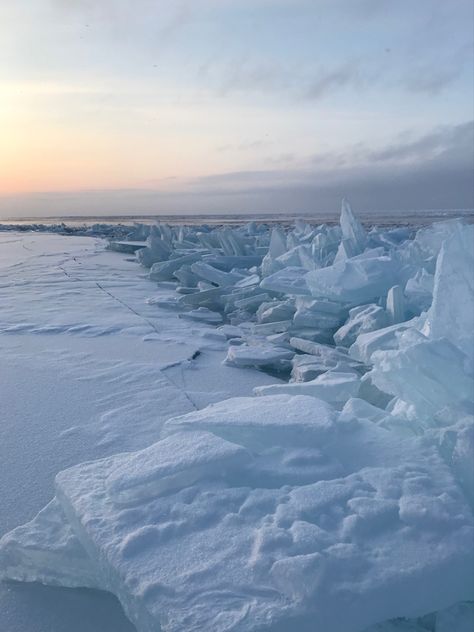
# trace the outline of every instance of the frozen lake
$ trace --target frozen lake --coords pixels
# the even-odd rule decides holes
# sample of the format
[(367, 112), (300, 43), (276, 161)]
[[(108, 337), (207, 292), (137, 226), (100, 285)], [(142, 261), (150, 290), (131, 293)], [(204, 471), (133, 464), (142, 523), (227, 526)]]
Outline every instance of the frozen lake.
[[(57, 472), (73, 464), (129, 449), (144, 447), (157, 438), (162, 420), (174, 414), (192, 410), (197, 406), (175, 385), (177, 365), (191, 366), (188, 360), (201, 347), (202, 353), (196, 361), (206, 367), (204, 374), (212, 379), (211, 399), (230, 395), (229, 385), (242, 394), (249, 394), (257, 381), (246, 379), (238, 369), (226, 368), (223, 375), (220, 363), (225, 356), (224, 345), (202, 339), (210, 328), (197, 323), (192, 326), (154, 305), (146, 305), (145, 298), (160, 293), (142, 268), (122, 255), (104, 250), (106, 243), (99, 239), (30, 233), (0, 233), (0, 403), (0, 535), (33, 517), (54, 496), (53, 481)], [(32, 584), (0, 583), (0, 629), (11, 632), (128, 632), (133, 629), (115, 598), (105, 593), (86, 590), (71, 591)], [(190, 370), (189, 383), (193, 393), (205, 392), (199, 399), (199, 406), (206, 404), (210, 382)], [(130, 418), (138, 421), (133, 432), (125, 430)], [(260, 374), (260, 384), (274, 382), (267, 375)], [(162, 290), (161, 295), (167, 297), (171, 290)], [(184, 368), (181, 379), (188, 379)], [(168, 372), (161, 370), (172, 364)]]
[(474, 233), (470, 224), (452, 221), (419, 230), (405, 227), (365, 230), (344, 200), (339, 226), (312, 226), (298, 220), (293, 227), (248, 225), (235, 228), (135, 227), (131, 240), (149, 244), (135, 255), (108, 250), (102, 238), (9, 230), (0, 234), (0, 538), (0, 575), (10, 580), (0, 583), (0, 629), (16, 632), (124, 632), (134, 630), (121, 607), (143, 632), (251, 632), (258, 631), (345, 632), (466, 632), (472, 623), (473, 557), (473, 365), (472, 361)]

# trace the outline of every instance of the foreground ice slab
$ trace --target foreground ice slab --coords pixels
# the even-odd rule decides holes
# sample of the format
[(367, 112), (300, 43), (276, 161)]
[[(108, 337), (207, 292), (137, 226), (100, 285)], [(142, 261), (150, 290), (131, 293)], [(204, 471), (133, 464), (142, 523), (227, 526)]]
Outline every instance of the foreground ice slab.
[[(82, 464), (57, 475), (57, 497), (74, 531), (90, 558), (96, 561), (107, 589), (117, 594), (139, 632), (215, 632), (272, 630), (355, 632), (395, 617), (416, 617), (469, 598), (473, 587), (473, 517), (449, 470), (434, 448), (422, 440), (406, 441), (371, 422), (347, 417), (343, 420), (326, 404), (315, 398), (281, 397), (233, 399), (167, 423), (167, 432), (189, 427), (189, 431), (171, 435), (147, 450)], [(318, 459), (326, 465), (312, 471), (312, 483), (260, 487), (260, 481), (267, 480), (270, 456), (277, 472), (291, 461), (296, 468)], [(306, 446), (284, 446), (275, 453), (275, 443), (285, 443), (291, 428)]]

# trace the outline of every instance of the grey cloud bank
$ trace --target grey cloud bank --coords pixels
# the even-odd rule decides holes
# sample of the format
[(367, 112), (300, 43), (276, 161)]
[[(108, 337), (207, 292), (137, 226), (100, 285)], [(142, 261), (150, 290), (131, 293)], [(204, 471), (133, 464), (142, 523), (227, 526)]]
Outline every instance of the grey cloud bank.
[[(29, 216), (41, 215), (179, 213), (314, 212), (334, 211), (339, 207), (341, 196), (348, 195), (356, 206), (367, 211), (458, 208), (474, 208), (473, 174), (474, 170), (474, 122), (470, 121), (456, 126), (440, 127), (421, 137), (398, 142), (376, 151), (349, 149), (346, 155), (327, 155), (299, 169), (271, 169), (255, 171), (239, 171), (213, 175), (185, 181), (178, 179), (170, 181), (173, 188), (144, 188), (138, 189), (73, 191), (64, 193), (47, 192), (22, 196), (0, 198), (0, 214), (4, 217), (24, 215)], [(334, 166), (337, 162), (344, 165), (338, 168)]]

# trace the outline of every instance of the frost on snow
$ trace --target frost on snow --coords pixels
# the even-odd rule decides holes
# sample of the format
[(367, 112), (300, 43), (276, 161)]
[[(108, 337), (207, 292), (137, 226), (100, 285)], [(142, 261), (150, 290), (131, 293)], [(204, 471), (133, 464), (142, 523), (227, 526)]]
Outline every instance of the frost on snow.
[[(251, 224), (236, 228), (138, 227), (117, 250), (133, 252), (155, 282), (169, 284), (177, 291), (172, 300), (148, 300), (176, 312), (184, 320), (209, 328), (208, 339), (227, 343), (224, 371), (265, 371), (271, 378), (254, 389), (255, 397), (233, 397), (164, 421), (159, 441), (144, 449), (74, 466), (56, 475), (56, 496), (35, 519), (4, 536), (0, 542), (0, 577), (70, 587), (95, 587), (115, 593), (139, 632), (413, 632), (468, 632), (474, 624), (474, 467), (474, 227), (458, 220), (418, 230), (365, 230), (344, 200), (339, 227), (311, 226), (300, 221), (290, 230)], [(147, 238), (146, 247), (127, 250), (126, 244)]]

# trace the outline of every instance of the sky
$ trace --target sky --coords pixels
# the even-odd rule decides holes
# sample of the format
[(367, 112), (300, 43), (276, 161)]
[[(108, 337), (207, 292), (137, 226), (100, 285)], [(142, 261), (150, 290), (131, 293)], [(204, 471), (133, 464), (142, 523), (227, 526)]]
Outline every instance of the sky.
[(0, 3), (0, 217), (107, 214), (283, 212), (306, 213), (334, 211), (346, 195), (360, 211), (459, 208), (474, 208), (473, 4), (471, 0), (119, 0), (13, 0)]

